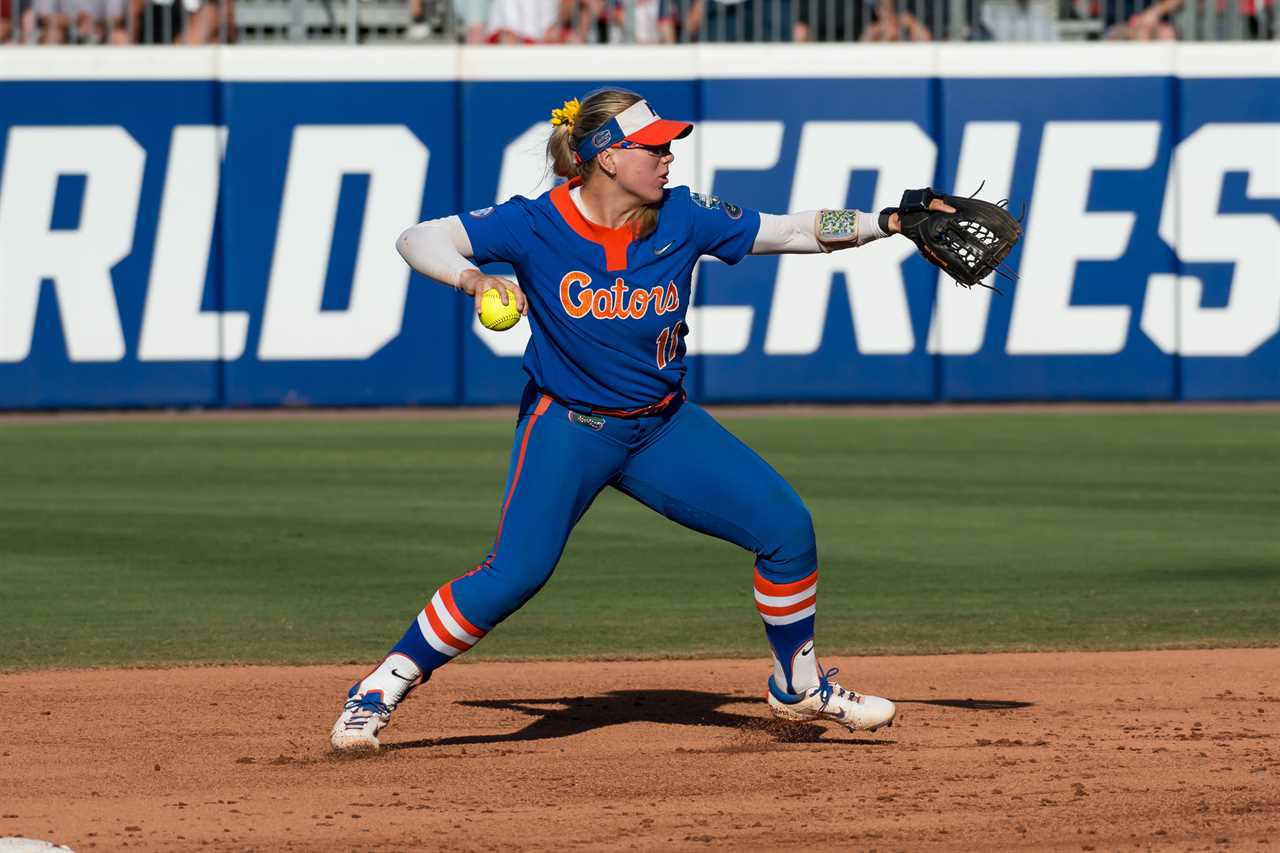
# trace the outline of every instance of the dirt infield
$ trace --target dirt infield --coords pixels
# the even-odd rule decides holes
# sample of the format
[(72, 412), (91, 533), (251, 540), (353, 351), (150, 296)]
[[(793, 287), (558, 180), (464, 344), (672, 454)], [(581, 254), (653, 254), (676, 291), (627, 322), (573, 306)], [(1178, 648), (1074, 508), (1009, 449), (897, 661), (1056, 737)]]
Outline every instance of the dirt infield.
[(357, 667), (233, 668), (26, 673), (0, 676), (6, 724), (0, 755), (0, 834), (52, 839), (80, 850), (408, 850), (810, 848), (817, 850), (953, 850), (1280, 849), (1280, 649), (839, 659), (846, 683), (899, 701), (900, 723), (871, 737), (813, 725), (781, 726), (766, 717), (761, 693), (767, 666), (759, 661), (478, 664), (449, 666), (398, 711), (382, 755), (352, 760), (330, 756), (325, 736)]

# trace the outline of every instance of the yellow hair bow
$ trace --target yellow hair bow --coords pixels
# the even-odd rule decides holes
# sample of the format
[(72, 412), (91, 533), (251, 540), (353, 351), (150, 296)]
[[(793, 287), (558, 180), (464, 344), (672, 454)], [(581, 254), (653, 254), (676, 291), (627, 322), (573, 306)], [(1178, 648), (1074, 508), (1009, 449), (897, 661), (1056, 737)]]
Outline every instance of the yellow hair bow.
[(554, 126), (558, 126), (562, 124), (567, 125), (572, 128), (575, 122), (581, 107), (580, 103), (576, 98), (564, 102), (563, 108), (553, 109), (551, 115), (550, 123)]

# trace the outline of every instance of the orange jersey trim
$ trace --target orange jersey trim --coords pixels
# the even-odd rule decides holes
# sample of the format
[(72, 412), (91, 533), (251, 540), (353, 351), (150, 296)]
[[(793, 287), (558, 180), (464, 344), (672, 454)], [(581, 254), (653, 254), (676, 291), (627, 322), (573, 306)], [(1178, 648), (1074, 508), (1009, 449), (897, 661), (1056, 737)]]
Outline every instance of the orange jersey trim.
[(627, 250), (634, 237), (634, 230), (629, 224), (612, 230), (590, 222), (584, 218), (570, 196), (570, 189), (581, 184), (581, 179), (576, 178), (555, 188), (550, 193), (550, 200), (563, 219), (575, 233), (587, 240), (601, 245), (605, 251), (607, 271), (618, 271), (627, 269)]

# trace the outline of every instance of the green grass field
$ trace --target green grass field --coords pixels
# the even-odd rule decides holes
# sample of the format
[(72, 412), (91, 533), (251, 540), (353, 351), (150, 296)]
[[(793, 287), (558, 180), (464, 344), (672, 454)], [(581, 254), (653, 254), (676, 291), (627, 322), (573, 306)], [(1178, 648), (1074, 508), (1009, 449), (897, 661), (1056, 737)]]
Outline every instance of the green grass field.
[[(481, 560), (493, 537), (512, 427), (508, 419), (327, 421), (285, 417), (270, 421), (175, 420), (0, 424), (0, 669), (195, 662), (365, 662), (385, 652), (435, 587)], [(923, 653), (972, 650), (1097, 649), (1280, 644), (1280, 413), (1243, 411), (1223, 413), (1013, 414), (910, 417), (779, 414), (725, 420), (793, 482), (814, 513), (820, 549), (819, 643), (827, 653)], [(552, 581), (527, 607), (490, 635), (468, 658), (735, 656), (767, 653), (751, 597), (751, 555), (685, 530), (608, 490), (581, 522)]]

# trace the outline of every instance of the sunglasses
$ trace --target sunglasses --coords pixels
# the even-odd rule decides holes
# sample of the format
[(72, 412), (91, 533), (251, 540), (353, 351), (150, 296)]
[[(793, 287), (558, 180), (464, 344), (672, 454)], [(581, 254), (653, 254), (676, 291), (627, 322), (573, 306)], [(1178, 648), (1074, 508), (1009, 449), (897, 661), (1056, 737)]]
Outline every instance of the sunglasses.
[(653, 156), (660, 159), (671, 154), (671, 146), (669, 142), (662, 145), (647, 145), (627, 140), (623, 140), (611, 147), (625, 149), (641, 149)]

